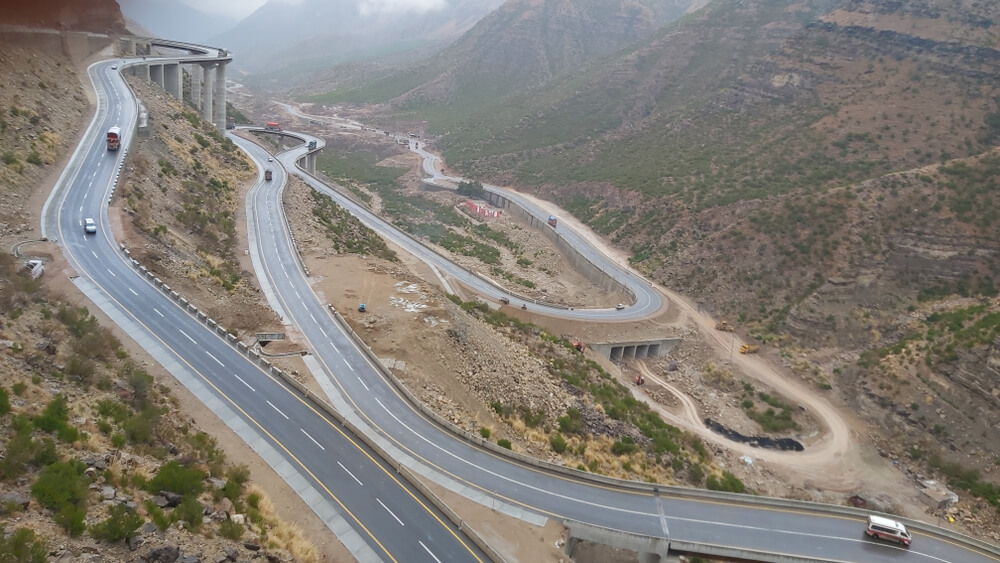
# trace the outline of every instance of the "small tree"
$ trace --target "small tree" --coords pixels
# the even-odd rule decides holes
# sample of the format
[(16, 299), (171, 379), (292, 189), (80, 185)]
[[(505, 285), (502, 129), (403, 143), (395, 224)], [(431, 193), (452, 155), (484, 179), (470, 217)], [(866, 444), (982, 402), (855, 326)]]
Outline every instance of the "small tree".
[(90, 533), (96, 539), (111, 543), (128, 540), (144, 522), (143, 518), (138, 514), (124, 505), (119, 504), (111, 507), (110, 514), (108, 518), (92, 526)]

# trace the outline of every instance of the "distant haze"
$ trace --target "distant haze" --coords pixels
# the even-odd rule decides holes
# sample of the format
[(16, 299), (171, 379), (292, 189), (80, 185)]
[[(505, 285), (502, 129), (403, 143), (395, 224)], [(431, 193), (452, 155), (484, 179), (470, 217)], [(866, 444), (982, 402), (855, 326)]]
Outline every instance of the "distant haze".
[[(366, 15), (395, 12), (422, 12), (444, 8), (448, 0), (331, 0), (336, 3), (357, 5), (360, 13)], [(181, 0), (182, 3), (207, 14), (227, 16), (238, 21), (243, 19), (268, 2), (268, 0)], [(277, 3), (294, 4), (300, 4), (302, 0), (273, 0)]]

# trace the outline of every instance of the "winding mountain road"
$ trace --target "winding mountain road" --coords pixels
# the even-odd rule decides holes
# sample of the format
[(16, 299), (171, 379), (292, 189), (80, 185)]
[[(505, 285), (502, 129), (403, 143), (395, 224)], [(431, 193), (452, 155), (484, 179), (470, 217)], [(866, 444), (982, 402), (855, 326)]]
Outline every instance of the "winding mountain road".
[[(105, 151), (102, 134), (111, 124), (121, 125), (129, 147), (135, 120), (135, 100), (125, 83), (108, 62), (91, 65), (89, 73), (100, 100), (95, 118), (45, 206), (42, 232), (57, 240), (79, 276), (73, 282), (103, 311), (254, 448), (295, 489), (359, 559), (366, 561), (484, 561), (484, 556), (410, 485), (398, 478), (390, 466), (303, 397), (252, 360), (149, 275), (144, 274), (112, 238), (106, 211), (124, 155)], [(270, 183), (259, 176), (247, 201), (251, 251), (261, 284), (279, 315), (303, 334), (310, 354), (305, 360), (337, 409), (400, 462), (428, 475), (440, 476), (472, 497), (501, 499), (506, 511), (575, 520), (697, 546), (743, 553), (760, 560), (885, 562), (912, 561), (974, 563), (999, 560), (968, 540), (939, 533), (927, 525), (915, 530), (914, 546), (908, 550), (864, 538), (860, 514), (795, 503), (671, 488), (597, 482), (582, 473), (558, 473), (478, 447), (437, 425), (406, 399), (368, 358), (312, 291), (295, 253), (280, 204), (285, 175), (278, 170)], [(283, 165), (340, 203), (339, 193), (295, 168), (294, 163), (306, 151), (303, 146), (278, 156)], [(267, 153), (244, 140), (234, 139), (263, 170)], [(80, 222), (85, 215), (99, 218), (96, 235), (84, 235)], [(593, 310), (594, 319), (609, 319), (645, 308), (637, 306), (622, 312)], [(361, 213), (362, 221), (391, 227)]]

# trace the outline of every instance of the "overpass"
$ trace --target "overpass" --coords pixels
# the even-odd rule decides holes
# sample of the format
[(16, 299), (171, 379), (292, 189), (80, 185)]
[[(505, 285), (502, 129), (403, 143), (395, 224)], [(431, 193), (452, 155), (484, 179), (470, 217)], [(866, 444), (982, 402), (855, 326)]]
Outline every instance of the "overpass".
[[(131, 59), (124, 64), (129, 73), (158, 85), (178, 100), (184, 100), (184, 73), (188, 75), (190, 101), (200, 111), (203, 120), (214, 123), (222, 132), (226, 127), (226, 66), (233, 61), (233, 55), (228, 50), (156, 38), (121, 37), (118, 42), (118, 53)], [(176, 53), (160, 54), (162, 48)]]

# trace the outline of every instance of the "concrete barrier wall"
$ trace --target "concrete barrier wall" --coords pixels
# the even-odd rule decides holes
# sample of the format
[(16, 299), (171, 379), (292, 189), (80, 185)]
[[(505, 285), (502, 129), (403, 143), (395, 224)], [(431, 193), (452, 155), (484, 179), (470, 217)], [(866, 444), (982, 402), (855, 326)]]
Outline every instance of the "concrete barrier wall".
[(487, 199), (492, 205), (506, 209), (509, 213), (524, 220), (531, 226), (545, 234), (568, 260), (572, 266), (591, 282), (606, 291), (619, 293), (625, 296), (630, 303), (634, 303), (635, 295), (629, 288), (590, 261), (573, 246), (566, 241), (557, 231), (548, 225), (547, 218), (540, 218), (533, 215), (516, 203), (498, 194), (487, 191)]

